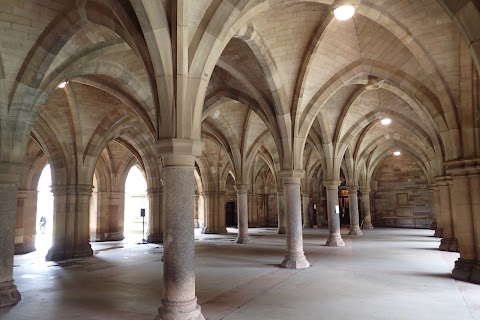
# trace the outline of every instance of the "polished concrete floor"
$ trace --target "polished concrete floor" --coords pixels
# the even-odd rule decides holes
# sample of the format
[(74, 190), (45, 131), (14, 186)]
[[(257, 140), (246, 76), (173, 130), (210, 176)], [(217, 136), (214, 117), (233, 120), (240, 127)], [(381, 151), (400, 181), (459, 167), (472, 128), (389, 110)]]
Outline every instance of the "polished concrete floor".
[[(323, 229), (304, 229), (304, 244), (306, 255), (312, 266), (303, 270), (287, 270), (279, 268), (285, 249), (285, 236), (276, 234), (274, 229), (250, 229), (253, 244), (241, 245), (235, 244), (235, 234), (223, 235), (196, 235), (197, 243), (197, 295), (205, 317), (210, 320), (219, 319), (383, 319), (450, 319), (454, 320), (475, 319), (480, 320), (480, 286), (452, 280), (449, 275), (458, 254), (438, 251), (439, 239), (432, 237), (433, 232), (429, 230), (395, 229), (382, 229), (366, 230), (363, 237), (344, 236), (346, 248), (324, 247), (327, 231)], [(96, 254), (92, 257), (58, 263), (42, 261), (40, 252), (15, 257), (15, 282), (22, 294), (22, 300), (16, 307), (0, 309), (0, 320), (107, 319), (154, 319), (162, 294), (162, 247), (154, 244), (110, 243), (92, 243)]]

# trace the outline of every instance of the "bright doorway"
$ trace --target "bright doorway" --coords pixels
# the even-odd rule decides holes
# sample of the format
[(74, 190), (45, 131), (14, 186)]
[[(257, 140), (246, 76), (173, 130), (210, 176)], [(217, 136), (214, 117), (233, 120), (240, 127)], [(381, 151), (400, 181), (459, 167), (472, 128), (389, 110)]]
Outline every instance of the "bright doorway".
[[(133, 166), (128, 173), (125, 186), (125, 203), (124, 226), (124, 230), (125, 240), (133, 242), (140, 242), (148, 237), (148, 228), (149, 206), (147, 191), (147, 184), (144, 176), (137, 166)], [(141, 217), (141, 209), (145, 209), (145, 216), (143, 222), (143, 217)], [(144, 235), (142, 233), (144, 227)]]
[[(47, 252), (52, 245), (53, 231), (53, 216), (54, 198), (51, 189), (52, 182), (50, 165), (48, 163), (44, 168), (40, 176), (37, 189), (38, 193), (37, 199), (36, 228), (35, 245), (37, 252)], [(45, 217), (45, 223), (41, 223), (42, 217)]]

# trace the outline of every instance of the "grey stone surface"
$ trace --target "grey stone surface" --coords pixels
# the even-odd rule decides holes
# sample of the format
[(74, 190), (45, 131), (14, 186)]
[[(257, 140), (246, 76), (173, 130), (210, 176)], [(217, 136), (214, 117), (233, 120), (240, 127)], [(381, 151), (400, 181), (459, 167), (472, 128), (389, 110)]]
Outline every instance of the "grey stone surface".
[(356, 187), (350, 187), (347, 189), (349, 193), (348, 196), (349, 196), (350, 214), (350, 229), (348, 234), (351, 235), (363, 235), (359, 225), (359, 216), (358, 199), (357, 190), (358, 192), (358, 187), (354, 186)]
[(16, 218), (17, 196), (17, 185), (13, 184), (0, 184), (0, 307), (8, 306), (18, 303), (21, 297), (13, 283), (13, 266), (14, 254), (15, 232)]
[(238, 218), (238, 231), (237, 244), (246, 244), (251, 243), (248, 232), (248, 186), (244, 185), (237, 185), (237, 196)]
[(278, 224), (277, 233), (280, 234), (285, 234), (286, 232), (286, 223), (285, 204), (283, 191), (277, 193), (277, 197), (278, 217)]
[(341, 236), (340, 229), (340, 220), (339, 215), (336, 211), (336, 206), (338, 206), (338, 188), (339, 182), (335, 181), (330, 183), (324, 182), (326, 189), (327, 199), (328, 221), (329, 237), (325, 245), (335, 247), (341, 247), (346, 246)]
[(295, 269), (308, 268), (310, 265), (305, 256), (303, 248), (302, 219), (301, 221), (301, 205), (300, 182), (298, 178), (298, 183), (284, 183), (285, 208), (286, 216), (286, 225), (287, 249), (285, 257), (281, 264), (282, 267)]
[(175, 319), (184, 320), (203, 319), (195, 295), (195, 267), (194, 219), (194, 167), (164, 167), (163, 172), (164, 194), (164, 244), (163, 267), (164, 276), (163, 287), (163, 299), (156, 319)]

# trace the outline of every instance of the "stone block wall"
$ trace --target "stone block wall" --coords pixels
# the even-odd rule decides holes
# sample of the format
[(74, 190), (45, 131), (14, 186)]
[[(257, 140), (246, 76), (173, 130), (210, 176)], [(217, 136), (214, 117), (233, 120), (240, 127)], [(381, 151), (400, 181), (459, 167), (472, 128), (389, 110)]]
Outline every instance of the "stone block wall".
[[(426, 178), (423, 172), (416, 162), (403, 154), (397, 157), (392, 155), (386, 158), (380, 166), (374, 178), (374, 193), (372, 218), (375, 226), (419, 227), (424, 228), (428, 228), (431, 223), (431, 196)], [(407, 217), (421, 217), (426, 215), (428, 218), (409, 219)], [(398, 217), (396, 219), (387, 217)]]

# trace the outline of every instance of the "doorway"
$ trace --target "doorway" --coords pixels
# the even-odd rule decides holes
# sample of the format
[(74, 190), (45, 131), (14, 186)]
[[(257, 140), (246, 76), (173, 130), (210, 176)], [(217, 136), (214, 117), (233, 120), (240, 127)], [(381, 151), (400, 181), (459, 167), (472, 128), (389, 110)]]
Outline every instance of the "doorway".
[(339, 203), (340, 211), (340, 224), (343, 225), (349, 225), (350, 223), (349, 208), (349, 202), (348, 191), (344, 189), (340, 189), (338, 192)]
[(37, 252), (47, 252), (52, 245), (53, 231), (53, 222), (54, 198), (51, 189), (52, 182), (51, 175), (51, 169), (49, 164), (47, 164), (42, 171), (39, 180), (37, 189), (38, 193), (37, 199), (36, 228), (35, 245)]
[(226, 227), (237, 227), (236, 211), (236, 207), (235, 202), (231, 201), (233, 202), (227, 202), (226, 205)]

